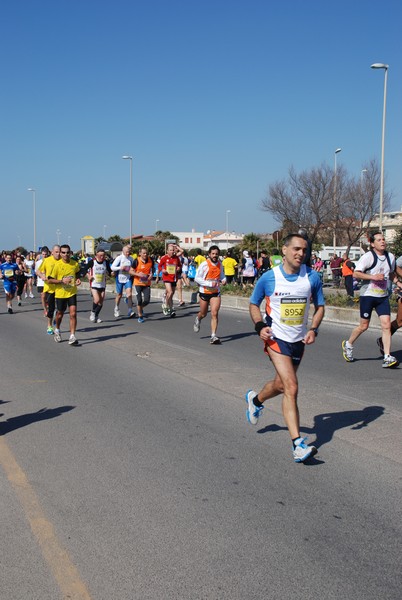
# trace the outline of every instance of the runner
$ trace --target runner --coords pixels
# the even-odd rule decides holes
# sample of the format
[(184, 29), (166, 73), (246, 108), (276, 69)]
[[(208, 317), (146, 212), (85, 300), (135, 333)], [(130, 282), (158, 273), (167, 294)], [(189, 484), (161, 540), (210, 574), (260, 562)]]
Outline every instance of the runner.
[(124, 289), (128, 306), (128, 317), (130, 318), (136, 316), (132, 307), (132, 279), (130, 276), (129, 272), (133, 265), (134, 260), (130, 255), (131, 246), (127, 245), (122, 248), (122, 254), (117, 257), (113, 262), (110, 269), (116, 274), (116, 294), (114, 312), (114, 317), (116, 318), (120, 317), (119, 305), (123, 294)]
[(144, 323), (144, 317), (143, 308), (149, 304), (150, 300), (150, 287), (152, 282), (154, 265), (153, 259), (149, 256), (147, 247), (142, 247), (139, 251), (139, 256), (134, 261), (133, 266), (130, 270), (130, 275), (134, 277), (134, 285), (136, 294), (138, 314), (138, 323)]
[[(395, 292), (397, 295), (397, 314), (395, 319), (391, 323), (391, 336), (400, 328), (402, 327), (402, 269), (402, 256), (397, 259), (396, 264), (396, 272), (398, 279), (396, 282), (396, 288)], [(384, 354), (384, 348), (381, 336), (380, 338), (377, 339), (377, 343), (379, 347), (382, 354)]]
[(211, 335), (210, 344), (220, 344), (221, 340), (216, 334), (218, 323), (218, 315), (221, 304), (220, 289), (221, 284), (225, 285), (226, 281), (223, 267), (219, 257), (219, 247), (213, 244), (209, 249), (208, 254), (208, 258), (198, 267), (195, 279), (196, 283), (200, 286), (199, 296), (200, 300), (200, 309), (196, 317), (193, 328), (195, 332), (199, 332), (201, 320), (207, 316), (209, 305), (211, 312)]
[(382, 348), (384, 355), (382, 367), (387, 368), (397, 367), (399, 363), (395, 357), (390, 355), (391, 345), (391, 328), (389, 295), (390, 289), (389, 283), (395, 279), (395, 258), (393, 254), (387, 252), (385, 239), (382, 232), (377, 231), (369, 235), (371, 249), (360, 257), (355, 266), (354, 278), (364, 280), (360, 290), (359, 302), (360, 306), (360, 323), (352, 332), (348, 340), (342, 341), (343, 358), (348, 362), (354, 362), (353, 349), (353, 344), (369, 327), (372, 311), (375, 310), (379, 318), (382, 330)]
[(44, 291), (44, 286), (45, 284), (44, 277), (39, 274), (41, 266), (43, 262), (49, 255), (49, 250), (47, 246), (43, 246), (41, 252), (41, 253), (35, 263), (35, 273), (37, 277), (37, 291), (41, 299), (42, 306), (44, 311), (45, 318), (47, 315), (46, 299), (46, 295)]
[(232, 254), (232, 250), (228, 249), (225, 257), (222, 262), (223, 267), (226, 280), (228, 284), (235, 282), (235, 269), (238, 264), (234, 258)]
[(60, 249), (61, 260), (55, 263), (50, 277), (48, 278), (49, 282), (55, 284), (56, 311), (56, 326), (54, 332), (54, 340), (58, 343), (62, 341), (60, 330), (61, 323), (65, 312), (68, 306), (70, 321), (70, 330), (69, 345), (79, 345), (75, 335), (77, 322), (77, 287), (82, 283), (76, 276), (80, 269), (80, 265), (74, 260), (70, 258), (71, 250), (69, 245), (63, 244)]
[(42, 278), (44, 282), (44, 289), (46, 309), (46, 314), (48, 322), (47, 325), (47, 334), (54, 335), (54, 315), (56, 306), (55, 297), (55, 292), (56, 286), (49, 282), (49, 278), (53, 270), (53, 269), (60, 259), (60, 245), (54, 245), (51, 252), (51, 255), (46, 258), (42, 263), (38, 272), (38, 276)]
[(29, 297), (34, 299), (33, 290), (33, 286), (35, 271), (35, 256), (33, 252), (29, 252), (24, 262), (26, 269), (25, 275), (26, 279), (26, 285), (25, 298)]
[(176, 314), (173, 308), (173, 297), (175, 292), (178, 276), (181, 271), (181, 262), (180, 257), (183, 251), (177, 244), (170, 243), (167, 247), (167, 253), (161, 259), (158, 266), (158, 275), (156, 281), (157, 284), (162, 272), (162, 279), (165, 285), (165, 292), (162, 304), (162, 309), (165, 316), (175, 317)]
[(104, 250), (98, 249), (95, 255), (95, 259), (90, 261), (88, 264), (88, 269), (87, 274), (90, 285), (93, 301), (92, 309), (89, 318), (91, 322), (100, 323), (103, 321), (99, 317), (99, 315), (104, 303), (106, 287), (106, 276), (107, 274), (111, 275), (111, 270), (109, 262), (106, 259), (106, 255)]
[(6, 253), (5, 262), (0, 265), (0, 276), (3, 281), (4, 289), (6, 297), (7, 312), (10, 314), (13, 314), (12, 301), (15, 295), (17, 288), (16, 277), (20, 272), (18, 264), (13, 261), (11, 253)]
[[(246, 415), (250, 424), (257, 425), (265, 401), (283, 393), (282, 409), (284, 417), (293, 445), (293, 457), (296, 462), (303, 462), (317, 452), (316, 447), (306, 445), (306, 438), (300, 436), (299, 412), (297, 403), (298, 387), (297, 370), (299, 366), (306, 346), (314, 343), (318, 334), (318, 328), (324, 316), (324, 299), (321, 280), (316, 272), (303, 263), (307, 249), (307, 241), (298, 234), (290, 234), (283, 241), (283, 263), (266, 272), (258, 281), (250, 299), (250, 313), (256, 331), (264, 343), (266, 352), (271, 360), (276, 372), (275, 378), (267, 383), (258, 394), (250, 389), (246, 395), (247, 410)], [(315, 307), (310, 329), (306, 330), (311, 296)], [(266, 323), (261, 319), (260, 304), (266, 299)]]
[(22, 306), (22, 296), (24, 288), (26, 285), (26, 279), (25, 275), (26, 269), (22, 255), (17, 255), (15, 261), (18, 266), (19, 270), (16, 274), (17, 292), (16, 290), (17, 298), (17, 302), (18, 306)]

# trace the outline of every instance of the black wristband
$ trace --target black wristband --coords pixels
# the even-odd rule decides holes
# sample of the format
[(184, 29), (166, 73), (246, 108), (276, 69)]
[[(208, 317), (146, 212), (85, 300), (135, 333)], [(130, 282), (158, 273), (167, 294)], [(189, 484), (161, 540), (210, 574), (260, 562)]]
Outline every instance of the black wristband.
[(318, 328), (312, 327), (311, 326), (310, 331), (313, 331), (317, 337), (318, 335)]
[(265, 321), (260, 321), (255, 324), (255, 330), (257, 333), (259, 335), (262, 329), (268, 326), (263, 322)]

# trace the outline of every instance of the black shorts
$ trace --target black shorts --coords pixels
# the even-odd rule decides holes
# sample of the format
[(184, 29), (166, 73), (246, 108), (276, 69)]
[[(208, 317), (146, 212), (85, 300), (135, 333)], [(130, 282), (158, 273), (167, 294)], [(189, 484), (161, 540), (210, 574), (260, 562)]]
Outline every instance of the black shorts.
[(207, 294), (199, 292), (199, 297), (203, 300), (207, 302), (209, 302), (211, 298), (221, 297), (220, 296), (220, 292), (215, 292), (211, 294)]
[(284, 341), (277, 338), (271, 338), (265, 343), (264, 347), (264, 351), (269, 355), (267, 349), (269, 348), (273, 351), (279, 354), (285, 355), (290, 357), (294, 366), (298, 366), (302, 359), (305, 349), (305, 345), (303, 341), (291, 342)]
[(60, 312), (64, 313), (68, 307), (77, 305), (77, 297), (78, 296), (74, 295), (68, 298), (56, 298), (56, 307), (58, 312)]

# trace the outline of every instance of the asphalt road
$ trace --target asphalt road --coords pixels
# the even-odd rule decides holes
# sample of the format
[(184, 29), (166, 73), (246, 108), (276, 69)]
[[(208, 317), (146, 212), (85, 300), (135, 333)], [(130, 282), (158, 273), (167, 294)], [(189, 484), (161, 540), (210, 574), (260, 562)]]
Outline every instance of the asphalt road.
[[(368, 600), (399, 600), (402, 588), (401, 565), (401, 369), (383, 370), (375, 342), (378, 332), (369, 330), (356, 346), (356, 363), (345, 363), (340, 352), (340, 341), (348, 335), (351, 326), (323, 325), (315, 345), (307, 348), (300, 372), (300, 404), (302, 429), (318, 447), (318, 455), (307, 464), (294, 464), (278, 397), (265, 410), (256, 428), (246, 423), (244, 394), (249, 388), (258, 389), (274, 374), (244, 311), (222, 310), (219, 330), (222, 346), (209, 346), (209, 319), (203, 321), (199, 335), (191, 330), (196, 307), (178, 309), (176, 320), (163, 317), (158, 303), (148, 306), (146, 323), (112, 317), (112, 299), (107, 300), (99, 326), (89, 322), (89, 295), (80, 295), (77, 337), (80, 345), (57, 344), (45, 332), (45, 321), (37, 298), (8, 316), (3, 294), (0, 299), (1, 349), (0, 446), (1, 600), (85, 600), (245, 600), (310, 598)], [(402, 334), (394, 336), (394, 352), (402, 361)]]

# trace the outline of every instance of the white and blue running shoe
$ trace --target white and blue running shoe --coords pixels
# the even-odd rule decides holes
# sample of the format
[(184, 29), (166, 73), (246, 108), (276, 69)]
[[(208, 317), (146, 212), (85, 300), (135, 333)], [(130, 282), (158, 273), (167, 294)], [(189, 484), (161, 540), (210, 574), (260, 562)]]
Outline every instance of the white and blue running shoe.
[(250, 424), (255, 425), (257, 424), (260, 414), (264, 407), (263, 406), (259, 407), (255, 406), (253, 400), (257, 395), (256, 391), (250, 390), (246, 393), (245, 398), (247, 405), (246, 415), (248, 420)]
[(307, 439), (307, 437), (299, 437), (295, 442), (295, 447), (293, 451), (294, 462), (303, 462), (317, 453), (317, 450), (315, 446), (308, 446), (305, 442)]

